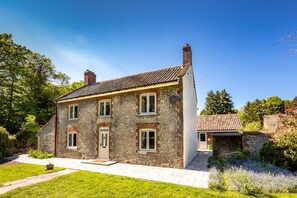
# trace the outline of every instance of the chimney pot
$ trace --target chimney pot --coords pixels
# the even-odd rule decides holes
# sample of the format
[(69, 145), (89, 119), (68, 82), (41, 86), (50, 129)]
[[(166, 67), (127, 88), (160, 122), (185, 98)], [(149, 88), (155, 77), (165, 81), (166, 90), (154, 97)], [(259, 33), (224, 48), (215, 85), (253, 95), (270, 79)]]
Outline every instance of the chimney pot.
[(192, 53), (190, 45), (186, 43), (183, 47), (183, 67), (187, 66), (191, 66), (192, 64)]
[(84, 84), (85, 86), (90, 85), (96, 83), (96, 74), (94, 72), (90, 71), (87, 69), (84, 73)]

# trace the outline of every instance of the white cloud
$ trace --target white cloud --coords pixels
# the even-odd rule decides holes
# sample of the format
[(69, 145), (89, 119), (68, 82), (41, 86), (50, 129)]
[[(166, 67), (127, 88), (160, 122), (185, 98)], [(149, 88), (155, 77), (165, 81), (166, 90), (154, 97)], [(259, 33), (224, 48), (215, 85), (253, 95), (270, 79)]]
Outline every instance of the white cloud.
[(86, 69), (93, 71), (97, 76), (97, 81), (107, 80), (110, 79), (121, 76), (122, 73), (117, 69), (112, 67), (106, 62), (94, 53), (95, 52), (86, 51), (72, 47), (67, 47), (60, 45), (56, 45), (52, 47), (50, 54), (51, 58), (58, 71), (65, 73), (71, 78), (70, 82), (76, 81), (83, 80), (83, 74)]

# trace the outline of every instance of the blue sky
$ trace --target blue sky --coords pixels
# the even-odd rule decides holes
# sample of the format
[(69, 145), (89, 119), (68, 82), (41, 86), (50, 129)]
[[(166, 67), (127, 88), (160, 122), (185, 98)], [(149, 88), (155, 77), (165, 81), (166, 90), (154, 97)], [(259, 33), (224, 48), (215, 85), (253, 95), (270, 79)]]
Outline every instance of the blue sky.
[(193, 55), (193, 63), (197, 87), (199, 111), (204, 107), (205, 97), (210, 90), (221, 90), (225, 88), (231, 95), (236, 108), (240, 108), (248, 101), (276, 95), (284, 99), (293, 99), (297, 94), (297, 54), (290, 53), (290, 49), (297, 49), (297, 40), (284, 43), (283, 38), (297, 31), (297, 1), (273, 1), (221, 0), (214, 1), (210, 0), (201, 1), (197, 0), (164, 1), (125, 0), (111, 1), (89, 0), (66, 0), (62, 1), (52, 0), (45, 1), (35, 0), (14, 0), (6, 1), (2, 0), (0, 4), (0, 31), (13, 34), (14, 41), (51, 58), (57, 70), (66, 73), (74, 81), (82, 80), (84, 70), (89, 69), (96, 73), (98, 81), (165, 67), (178, 65), (182, 63), (182, 46), (186, 43), (191, 44)]

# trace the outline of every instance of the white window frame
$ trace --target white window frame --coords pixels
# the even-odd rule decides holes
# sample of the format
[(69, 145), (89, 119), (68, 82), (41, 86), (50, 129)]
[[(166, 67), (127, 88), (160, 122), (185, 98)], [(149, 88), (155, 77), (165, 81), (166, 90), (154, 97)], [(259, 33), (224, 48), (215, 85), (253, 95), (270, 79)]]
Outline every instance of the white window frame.
[[(156, 129), (140, 129), (139, 132), (139, 151), (148, 152), (156, 152), (157, 150), (157, 136), (156, 138), (157, 134)], [(141, 146), (141, 138), (142, 132), (154, 132), (154, 144), (155, 149), (149, 149), (149, 136), (148, 134), (150, 133), (147, 133), (147, 147), (146, 149), (142, 149)]]
[[(140, 115), (152, 115), (157, 114), (157, 97), (155, 92), (152, 92), (148, 93), (140, 94), (139, 103), (140, 103), (139, 105), (139, 109)], [(149, 112), (149, 103), (150, 105), (149, 98), (150, 96), (154, 96), (155, 98), (154, 104), (155, 108), (155, 111), (153, 112)], [(146, 112), (142, 112), (142, 97), (144, 97), (144, 95), (147, 99), (147, 101)]]
[[(79, 111), (78, 113), (79, 110), (78, 105), (79, 104), (72, 104), (68, 106), (68, 119), (71, 120), (77, 120), (78, 118)], [(77, 107), (77, 117), (74, 117), (75, 107)], [(70, 117), (71, 113), (71, 107), (73, 107), (73, 117), (72, 118)]]
[[(78, 140), (77, 136), (78, 138), (77, 133), (78, 132), (73, 131), (75, 132), (68, 132), (67, 137), (67, 148), (72, 149), (76, 149), (77, 147), (78, 141), (77, 140)], [(77, 145), (73, 146), (74, 134), (76, 134), (76, 144)], [(72, 144), (73, 145), (69, 145), (70, 141), (69, 143), (69, 137), (71, 133), (72, 134), (71, 138), (72, 136), (72, 142), (71, 140)]]
[[(106, 99), (102, 100), (99, 100), (98, 103), (98, 116), (101, 117), (110, 117), (111, 115), (111, 99)], [(106, 102), (109, 102), (110, 104), (110, 114), (108, 115), (106, 115)], [(104, 115), (100, 115), (100, 103), (104, 102), (102, 103), (104, 103)]]

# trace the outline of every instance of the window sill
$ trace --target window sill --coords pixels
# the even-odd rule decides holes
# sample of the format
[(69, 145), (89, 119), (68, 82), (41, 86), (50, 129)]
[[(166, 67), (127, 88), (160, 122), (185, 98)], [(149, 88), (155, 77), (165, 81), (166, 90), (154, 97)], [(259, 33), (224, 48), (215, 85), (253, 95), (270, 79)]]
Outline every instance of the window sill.
[(138, 116), (157, 116), (160, 114), (156, 113), (142, 113), (138, 114)]
[(72, 150), (77, 150), (77, 147), (66, 147), (67, 149)]
[(68, 118), (68, 120), (73, 121), (78, 120), (78, 118)]
[(109, 116), (98, 116), (98, 118), (111, 118), (110, 114)]
[(139, 150), (138, 153), (141, 154), (153, 153), (157, 153), (157, 150)]

